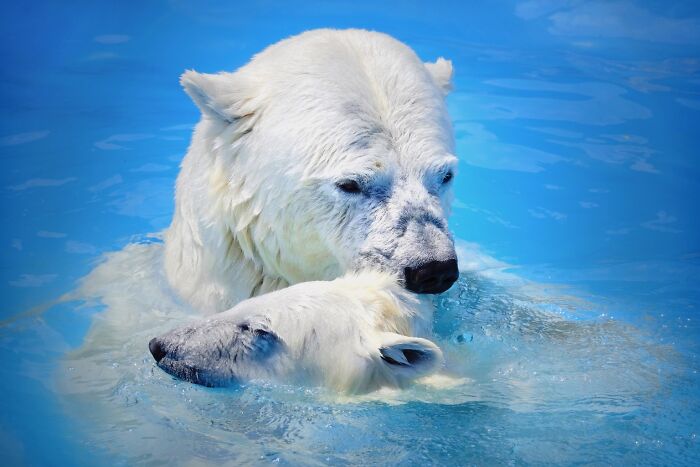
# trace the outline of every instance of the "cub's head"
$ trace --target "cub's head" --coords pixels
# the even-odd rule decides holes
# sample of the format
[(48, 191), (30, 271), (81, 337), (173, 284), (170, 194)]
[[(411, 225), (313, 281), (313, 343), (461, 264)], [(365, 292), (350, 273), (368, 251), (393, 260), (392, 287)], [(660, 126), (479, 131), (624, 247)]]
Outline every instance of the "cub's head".
[(455, 249), (447, 224), (452, 186), (457, 164), (451, 126), (444, 101), (452, 75), (451, 63), (441, 58), (425, 65), (407, 46), (383, 34), (357, 30), (317, 30), (272, 45), (235, 73), (205, 74), (188, 71), (181, 78), (182, 85), (202, 111), (203, 119), (197, 127), (190, 152), (203, 159), (195, 163), (206, 166), (209, 202), (204, 214), (210, 222), (222, 222), (244, 256), (269, 276), (291, 283), (336, 277), (347, 271), (368, 268), (393, 272), (409, 290), (419, 293), (438, 293), (447, 290), (458, 277)]

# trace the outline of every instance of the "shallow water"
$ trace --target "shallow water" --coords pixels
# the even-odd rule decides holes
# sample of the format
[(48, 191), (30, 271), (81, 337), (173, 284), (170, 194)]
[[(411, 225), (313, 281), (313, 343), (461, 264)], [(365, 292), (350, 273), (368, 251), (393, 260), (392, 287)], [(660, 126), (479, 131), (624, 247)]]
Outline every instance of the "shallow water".
[[(7, 8), (1, 19), (3, 65), (0, 71), (0, 184), (2, 188), (0, 351), (0, 451), (5, 465), (262, 464), (608, 464), (697, 465), (700, 461), (700, 316), (700, 219), (697, 215), (700, 133), (700, 11), (694, 3), (528, 1), (422, 5), (410, 3), (255, 4), (152, 2), (137, 9), (127, 3), (67, 7), (52, 2)], [(320, 389), (255, 382), (229, 389), (208, 389), (176, 381), (155, 367), (146, 347), (149, 338), (197, 316), (168, 289), (162, 275), (160, 233), (172, 215), (173, 182), (198, 112), (176, 83), (186, 67), (208, 72), (236, 68), (263, 47), (297, 31), (323, 26), (382, 29), (409, 44), (427, 61), (443, 55), (455, 62), (455, 91), (448, 97), (460, 161), (451, 226), (459, 240), (461, 281), (436, 299), (435, 338), (448, 359), (443, 374), (408, 389), (348, 398)]]

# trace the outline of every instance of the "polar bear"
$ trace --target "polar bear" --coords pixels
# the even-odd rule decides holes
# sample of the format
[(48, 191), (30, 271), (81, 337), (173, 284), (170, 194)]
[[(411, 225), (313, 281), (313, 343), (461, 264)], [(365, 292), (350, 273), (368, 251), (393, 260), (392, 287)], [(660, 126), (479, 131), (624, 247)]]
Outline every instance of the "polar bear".
[(306, 282), (244, 301), (230, 310), (177, 329), (151, 341), (151, 351), (161, 368), (182, 379), (208, 386), (224, 386), (233, 382), (256, 379), (324, 385), (342, 392), (363, 393), (384, 387), (402, 387), (421, 376), (428, 375), (439, 367), (443, 359), (441, 350), (428, 339), (410, 336), (414, 334), (425, 335), (429, 332), (431, 314), (415, 296), (400, 287), (390, 275), (380, 273), (365, 272), (358, 274), (349, 274), (333, 281), (318, 281)]
[(383, 386), (400, 386), (414, 378), (435, 370), (442, 359), (439, 349), (428, 340), (432, 311), (427, 295), (445, 291), (458, 279), (454, 242), (447, 225), (452, 183), (457, 167), (452, 130), (444, 99), (451, 87), (452, 64), (446, 59), (424, 64), (409, 47), (387, 35), (367, 30), (321, 30), (309, 31), (268, 47), (237, 71), (209, 75), (187, 70), (181, 77), (182, 86), (202, 112), (176, 182), (176, 211), (165, 235), (165, 270), (171, 286), (190, 304), (211, 317), (151, 340), (150, 350), (161, 368), (179, 377), (204, 385), (221, 385), (235, 380), (303, 374), (341, 390), (364, 391)]

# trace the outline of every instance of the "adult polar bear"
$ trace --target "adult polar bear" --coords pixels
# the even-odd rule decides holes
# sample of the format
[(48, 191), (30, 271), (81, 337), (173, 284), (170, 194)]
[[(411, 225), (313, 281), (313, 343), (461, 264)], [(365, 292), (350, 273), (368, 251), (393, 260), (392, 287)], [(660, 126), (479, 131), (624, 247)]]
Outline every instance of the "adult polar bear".
[(432, 311), (427, 300), (414, 295), (447, 291), (458, 275), (454, 245), (447, 227), (451, 182), (456, 166), (452, 130), (444, 101), (452, 75), (451, 62), (441, 59), (424, 65), (409, 47), (384, 34), (360, 30), (315, 30), (290, 38), (269, 47), (234, 73), (202, 74), (187, 70), (180, 82), (202, 112), (177, 182), (175, 215), (165, 237), (165, 264), (169, 282), (191, 305), (208, 313), (225, 312), (153, 339), (149, 347), (159, 366), (173, 375), (201, 384), (222, 385), (232, 380), (299, 376), (347, 391), (366, 391), (382, 386), (398, 386), (438, 368), (442, 357), (439, 348), (421, 336), (429, 334)]

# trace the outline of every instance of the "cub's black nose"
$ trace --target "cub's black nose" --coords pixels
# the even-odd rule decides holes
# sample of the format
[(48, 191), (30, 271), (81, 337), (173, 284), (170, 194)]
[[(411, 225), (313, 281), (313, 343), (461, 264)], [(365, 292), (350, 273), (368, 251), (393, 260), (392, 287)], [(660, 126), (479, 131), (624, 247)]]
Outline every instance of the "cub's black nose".
[(166, 355), (166, 351), (163, 348), (158, 338), (152, 338), (149, 343), (149, 349), (156, 362), (160, 362), (162, 358)]
[(415, 267), (406, 267), (404, 272), (406, 287), (410, 291), (421, 294), (435, 294), (444, 292), (449, 289), (458, 278), (459, 273), (456, 259), (451, 259), (444, 261), (431, 261)]

